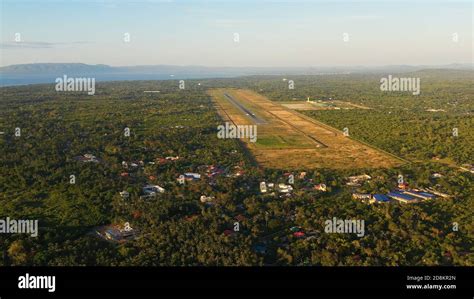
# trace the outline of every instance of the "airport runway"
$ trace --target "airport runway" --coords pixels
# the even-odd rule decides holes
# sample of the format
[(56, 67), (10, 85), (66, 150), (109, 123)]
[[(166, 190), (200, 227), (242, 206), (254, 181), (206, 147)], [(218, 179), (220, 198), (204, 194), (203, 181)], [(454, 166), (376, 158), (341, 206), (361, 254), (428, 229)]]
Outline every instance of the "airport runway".
[(253, 113), (242, 105), (236, 100), (233, 97), (226, 93), (224, 93), (224, 96), (233, 104), (240, 110), (249, 118), (255, 122), (255, 124), (266, 124), (266, 121), (261, 118), (260, 118)]

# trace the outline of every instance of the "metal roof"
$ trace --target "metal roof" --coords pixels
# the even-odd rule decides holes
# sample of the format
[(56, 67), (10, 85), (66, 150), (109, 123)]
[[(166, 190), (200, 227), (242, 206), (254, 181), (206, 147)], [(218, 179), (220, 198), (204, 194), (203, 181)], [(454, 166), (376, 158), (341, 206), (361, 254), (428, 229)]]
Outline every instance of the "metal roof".
[(410, 200), (414, 200), (416, 199), (412, 196), (408, 195), (398, 192), (392, 191), (394, 192), (390, 192), (387, 194), (389, 197), (402, 198), (400, 199)]
[(380, 194), (374, 194), (373, 196), (376, 201), (379, 201), (384, 202), (389, 201), (389, 199), (386, 195)]

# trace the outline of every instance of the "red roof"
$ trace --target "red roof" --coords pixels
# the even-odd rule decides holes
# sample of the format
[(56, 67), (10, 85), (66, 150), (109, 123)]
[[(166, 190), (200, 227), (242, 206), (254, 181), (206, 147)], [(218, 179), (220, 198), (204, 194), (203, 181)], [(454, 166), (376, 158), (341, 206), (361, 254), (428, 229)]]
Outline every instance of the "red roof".
[(234, 232), (231, 230), (225, 230), (224, 233), (226, 236), (229, 236), (233, 234)]
[(404, 182), (405, 183), (401, 183), (397, 186), (401, 189), (405, 189), (408, 188), (409, 184), (408, 186), (408, 183)]
[(305, 233), (300, 231), (299, 232), (295, 232), (293, 235), (296, 237), (301, 237), (305, 236)]

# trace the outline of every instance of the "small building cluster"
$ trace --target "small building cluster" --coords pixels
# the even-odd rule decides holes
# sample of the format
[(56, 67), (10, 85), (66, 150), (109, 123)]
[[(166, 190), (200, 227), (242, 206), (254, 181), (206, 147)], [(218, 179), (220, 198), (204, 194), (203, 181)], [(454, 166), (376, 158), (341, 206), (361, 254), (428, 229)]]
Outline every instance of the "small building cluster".
[(393, 191), (388, 193), (387, 196), (388, 196), (393, 199), (403, 203), (415, 203), (426, 200), (433, 199), (437, 196), (430, 193), (424, 192), (417, 190), (399, 190), (397, 191)]
[(324, 184), (318, 184), (313, 187), (314, 189), (315, 190), (325, 192), (327, 191), (327, 186)]
[[(399, 188), (386, 194), (375, 194), (353, 193), (352, 196), (355, 199), (361, 200), (363, 202), (371, 204), (376, 203), (380, 203), (389, 202), (390, 200), (394, 200), (403, 203), (415, 203), (436, 198), (435, 194), (426, 191), (430, 190), (424, 189), (409, 189), (407, 184), (403, 184), (403, 186), (399, 185)], [(444, 195), (440, 197), (450, 197), (447, 194), (439, 193)]]
[(142, 188), (143, 195), (139, 197), (142, 199), (150, 199), (155, 198), (157, 194), (164, 193), (165, 191), (166, 190), (158, 185), (147, 185)]
[(124, 200), (129, 198), (130, 197), (130, 193), (129, 192), (124, 190), (124, 191), (119, 192), (120, 195), (123, 200), (124, 198)]
[(180, 157), (178, 156), (168, 156), (164, 158), (162, 157), (157, 157), (154, 161), (160, 165), (167, 164), (167, 163), (176, 161), (180, 159)]
[(122, 167), (125, 169), (138, 169), (140, 167), (144, 167), (145, 164), (143, 160), (142, 162), (141, 160), (139, 161), (128, 162), (126, 161), (122, 161)]
[(209, 196), (201, 195), (200, 200), (203, 203), (209, 203), (214, 201), (215, 197), (211, 196)]
[(276, 191), (280, 193), (284, 196), (290, 196), (293, 190), (293, 188), (290, 184), (280, 183), (277, 186), (273, 183), (267, 183), (263, 180), (260, 184), (260, 191), (262, 194), (265, 193), (274, 193), (274, 191)]
[(130, 226), (130, 225), (127, 221), (123, 226), (117, 225), (112, 225), (101, 227), (96, 230), (96, 234), (102, 238), (109, 241), (122, 243), (134, 239), (137, 235), (138, 231)]
[(201, 179), (201, 175), (197, 173), (192, 173), (188, 172), (181, 175), (177, 178), (177, 181), (180, 183), (184, 183), (184, 181), (197, 181)]
[(364, 175), (351, 176), (347, 178), (347, 180), (346, 185), (349, 186), (355, 187), (359, 187), (365, 182), (371, 179), (371, 176), (370, 176), (366, 174), (362, 174)]
[(373, 194), (357, 193), (353, 193), (352, 196), (355, 199), (361, 200), (363, 202), (371, 204), (376, 203), (382, 203), (390, 201), (389, 197), (383, 194)]

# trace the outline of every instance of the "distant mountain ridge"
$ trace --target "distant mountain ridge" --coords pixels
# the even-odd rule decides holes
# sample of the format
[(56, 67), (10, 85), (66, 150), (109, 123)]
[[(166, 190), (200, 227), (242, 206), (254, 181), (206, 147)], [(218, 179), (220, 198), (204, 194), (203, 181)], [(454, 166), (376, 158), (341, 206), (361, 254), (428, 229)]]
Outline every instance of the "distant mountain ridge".
[(111, 66), (102, 64), (92, 65), (81, 63), (34, 63), (32, 64), (23, 64), (0, 67), (0, 86), (6, 86), (47, 83), (54, 83), (57, 78), (66, 75), (70, 77), (93, 77), (97, 82), (102, 81), (154, 80), (171, 80), (217, 78), (229, 78), (233, 77), (265, 75), (274, 76), (324, 75), (339, 74), (385, 74), (408, 73), (427, 71), (463, 71), (472, 72), (474, 67), (470, 64), (454, 64), (442, 66), (410, 66), (406, 65), (394, 66), (366, 67), (359, 66), (345, 67), (336, 66), (332, 67), (217, 67), (195, 66), (155, 65), (127, 66)]
[(370, 67), (358, 66), (342, 67), (338, 66), (330, 67), (217, 67), (195, 66), (157, 65), (121, 66), (112, 66), (101, 64), (93, 65), (81, 63), (34, 63), (30, 64), (19, 64), (0, 67), (0, 74), (57, 74), (61, 73), (70, 74), (90, 74), (97, 73), (102, 74), (106, 73), (113, 74), (135, 73), (152, 74), (207, 74), (250, 75), (260, 75), (295, 74), (306, 75), (322, 73), (367, 72), (384, 72), (388, 71), (399, 72), (407, 72), (425, 69), (452, 69), (473, 70), (473, 64), (454, 64), (439, 66), (423, 66), (397, 65)]
[(3, 67), (0, 67), (0, 73), (33, 73), (66, 72), (72, 71), (75, 72), (95, 72), (100, 71), (102, 72), (113, 71), (114, 68), (110, 66), (101, 64), (95, 65), (91, 65), (80, 63), (35, 63), (31, 64), (23, 64), (11, 65)]

